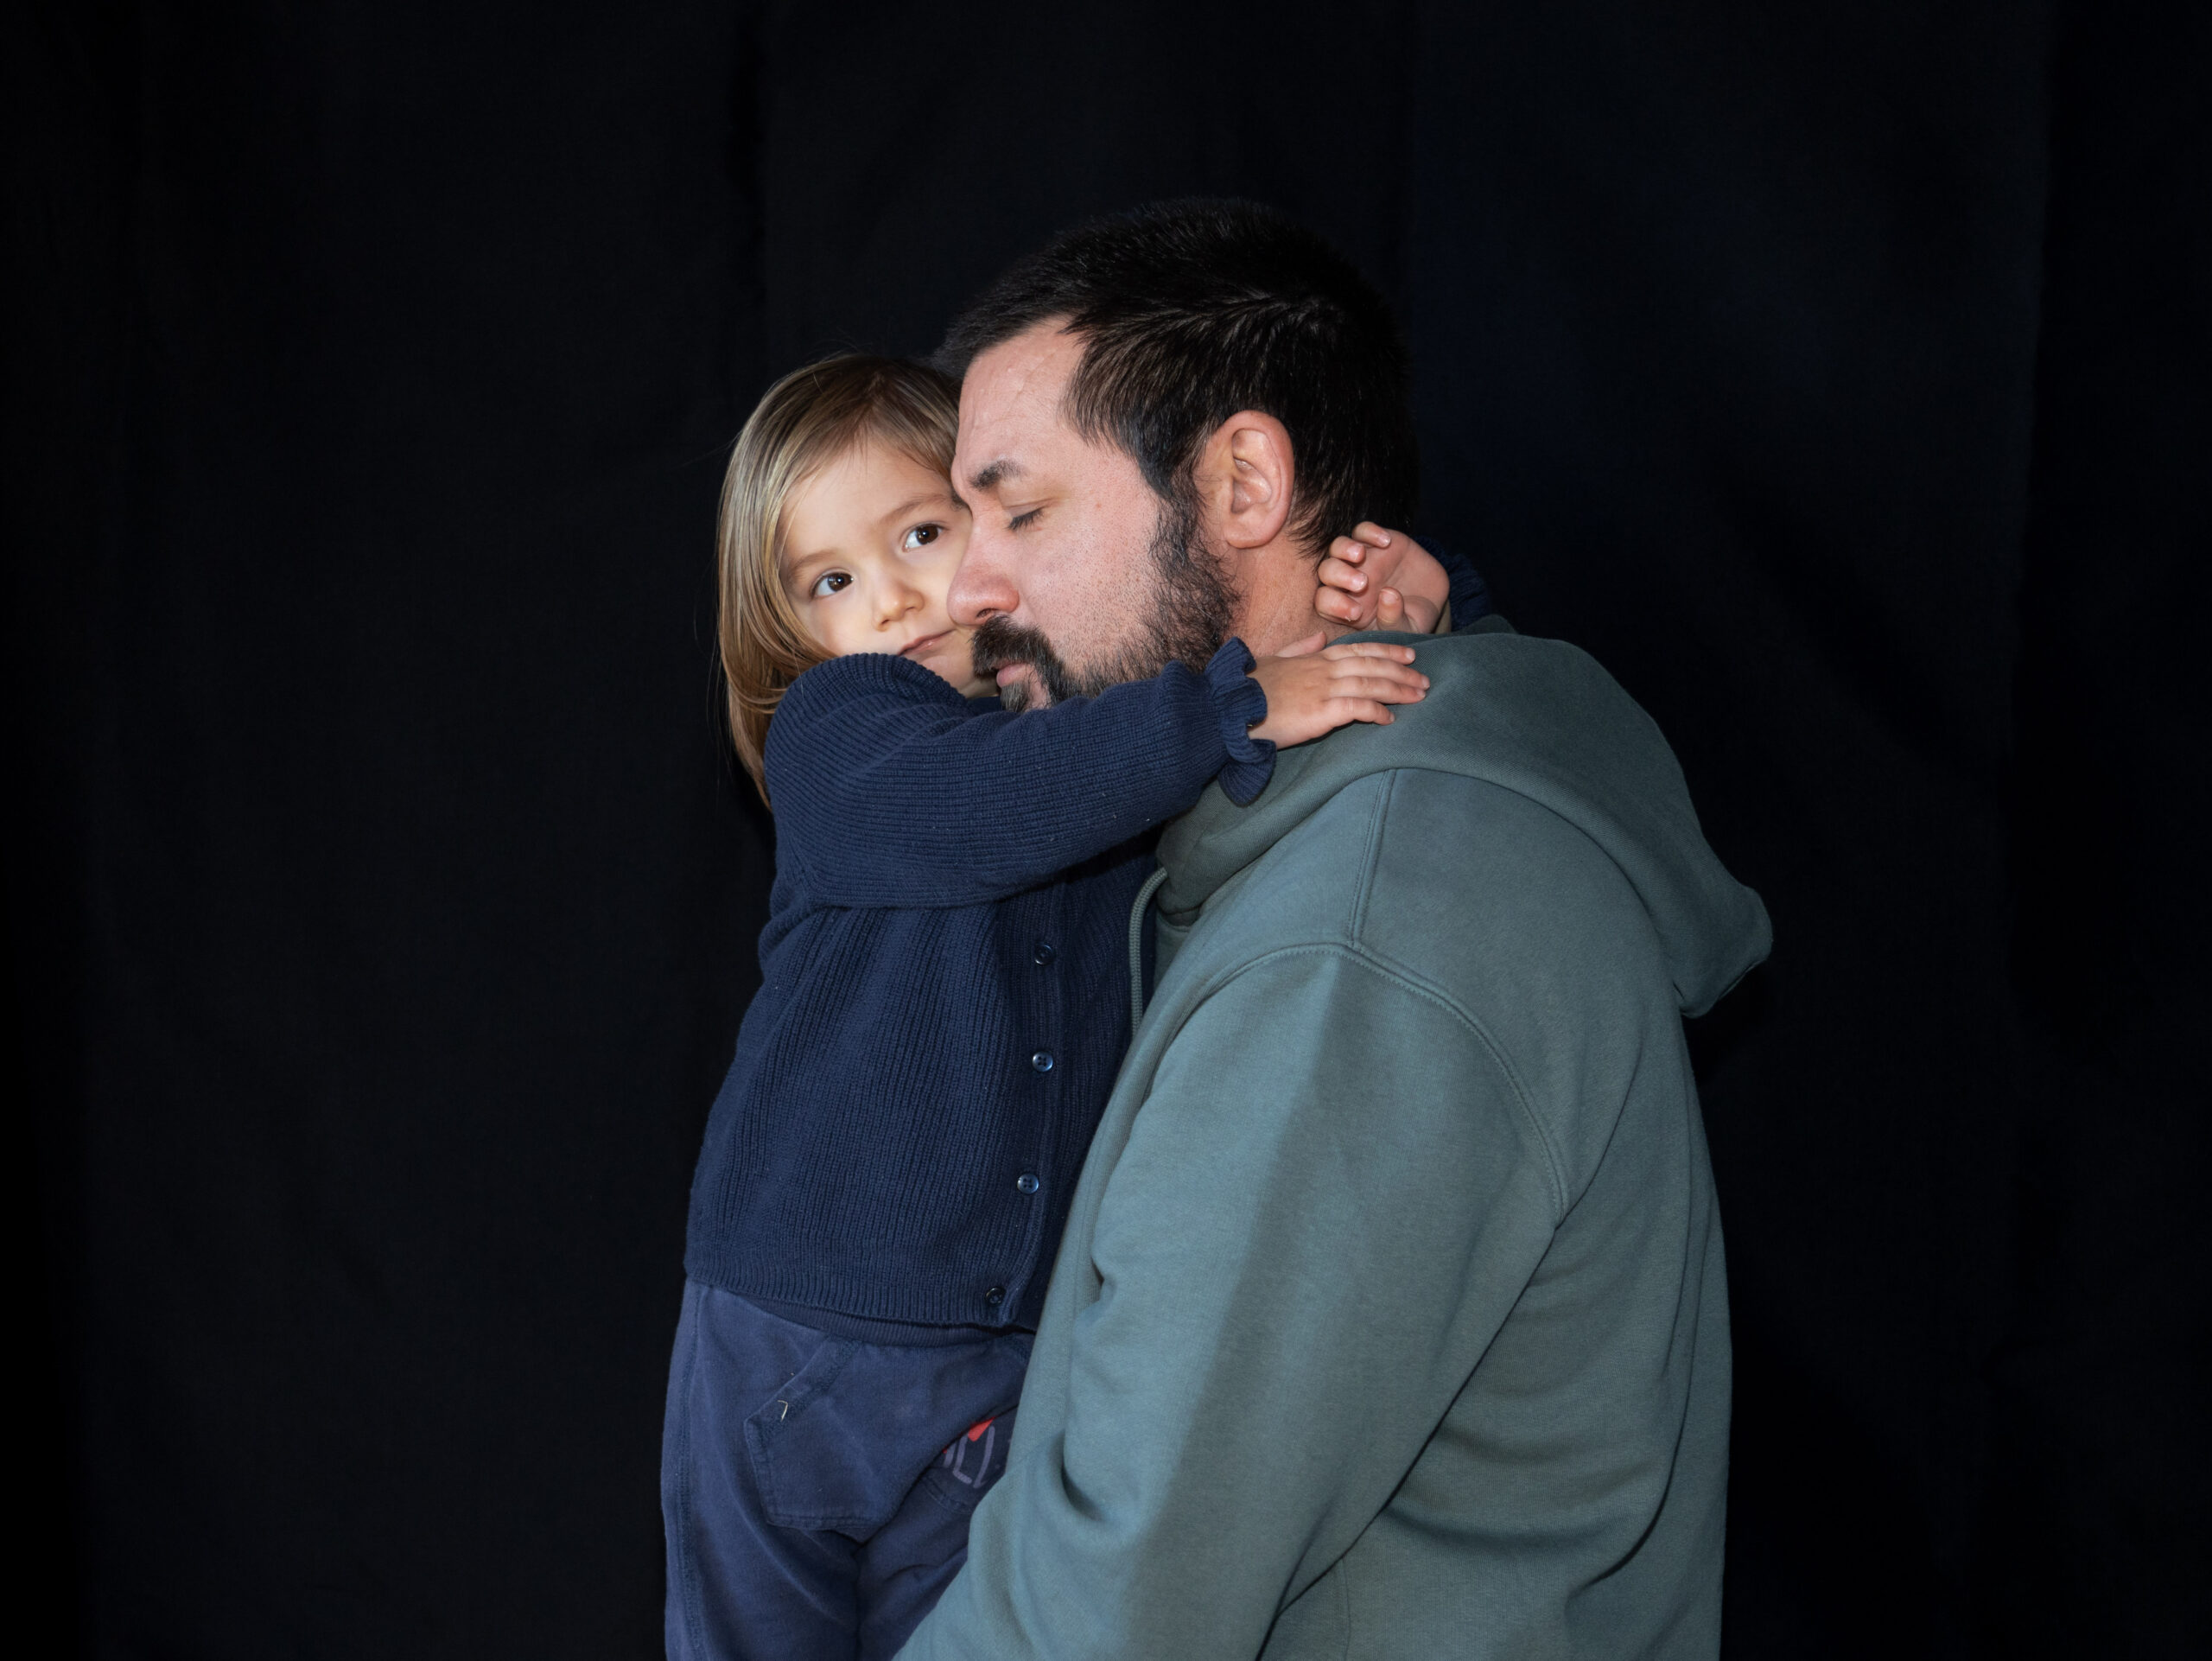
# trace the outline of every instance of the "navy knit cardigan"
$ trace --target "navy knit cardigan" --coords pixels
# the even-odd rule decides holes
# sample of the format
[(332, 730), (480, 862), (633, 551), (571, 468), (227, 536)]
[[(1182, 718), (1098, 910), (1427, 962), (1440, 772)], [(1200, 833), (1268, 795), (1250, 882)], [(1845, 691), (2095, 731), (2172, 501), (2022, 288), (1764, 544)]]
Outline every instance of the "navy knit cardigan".
[[(1189, 807), (1217, 773), (1233, 800), (1256, 796), (1272, 768), (1273, 747), (1248, 736), (1266, 707), (1243, 645), (1232, 640), (1199, 676), (1176, 664), (1158, 677), (1016, 717), (989, 699), (966, 701), (930, 671), (893, 655), (850, 655), (811, 668), (787, 690), (768, 731), (766, 776), (776, 817), (778, 873), (760, 951), (764, 977), (710, 1117), (693, 1183), (685, 1264), (690, 1278), (762, 1301), (814, 1311), (819, 1325), (874, 1321), (1034, 1327), (1075, 1184), (1129, 1037), (1128, 923), (1135, 895), (1154, 869), (1154, 826)], [(1460, 558), (1429, 544), (1451, 575), (1453, 622), (1462, 628), (1492, 609), (1482, 577)]]
[(930, 671), (894, 655), (849, 655), (809, 669), (787, 690), (769, 729), (765, 773), (777, 824), (777, 877), (760, 950), (764, 981), (742, 1023), (734, 1060), (712, 1111), (692, 1190), (686, 1270), (693, 1279), (772, 1303), (871, 1321), (1033, 1327), (1073, 1187), (1129, 1035), (1127, 923), (1133, 899), (1154, 865), (1148, 830), (1190, 806), (1217, 773), (1234, 800), (1255, 797), (1272, 768), (1273, 746), (1249, 737), (1266, 703), (1242, 643), (1231, 640), (1199, 676), (1177, 663), (1158, 677), (1020, 716), (961, 696)]

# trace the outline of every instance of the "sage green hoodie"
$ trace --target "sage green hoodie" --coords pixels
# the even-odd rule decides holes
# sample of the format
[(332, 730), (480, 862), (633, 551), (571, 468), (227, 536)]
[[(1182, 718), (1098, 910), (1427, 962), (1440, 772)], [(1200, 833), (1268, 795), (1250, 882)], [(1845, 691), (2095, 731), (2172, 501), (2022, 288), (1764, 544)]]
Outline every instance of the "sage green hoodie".
[(1179, 1658), (1710, 1657), (1718, 1652), (1731, 1364), (1720, 1231), (1681, 1018), (1712, 1005), (1769, 947), (1765, 911), (1706, 846), (1675, 760), (1652, 722), (1586, 653), (1500, 626), (1416, 645), (1433, 689), (1388, 728), (1353, 727), (1280, 756), (1270, 787), (1243, 810), (1213, 791), (1162, 837), (1156, 984), (1079, 1181), (1020, 1405), (1008, 1472), (976, 1512), (967, 1565), (903, 1653), (911, 1658)]

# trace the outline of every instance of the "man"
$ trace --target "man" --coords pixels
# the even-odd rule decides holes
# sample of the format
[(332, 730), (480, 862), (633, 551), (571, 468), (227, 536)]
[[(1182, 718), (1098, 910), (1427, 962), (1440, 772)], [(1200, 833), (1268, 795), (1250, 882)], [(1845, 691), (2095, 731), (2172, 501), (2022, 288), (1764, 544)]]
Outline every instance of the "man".
[[(911, 1657), (1710, 1656), (1717, 1652), (1730, 1370), (1720, 1237), (1680, 1017), (1705, 1009), (1767, 950), (1764, 911), (1705, 847), (1674, 759), (1647, 717), (1581, 652), (1491, 624), (1421, 646), (1432, 690), (1389, 727), (1354, 729), (1278, 757), (1273, 783), (1246, 809), (1213, 792), (1161, 840), (1150, 996), (1080, 1182), (1043, 1315), (1007, 1473), (976, 1512), (968, 1564), (904, 1652)], [(1357, 519), (1405, 521), (1414, 474), (1402, 356), (1380, 302), (1340, 259), (1281, 217), (1245, 205), (1189, 203), (1080, 229), (1015, 269), (954, 328), (945, 355), (965, 375), (955, 479), (976, 515), (952, 607), (1014, 704), (1086, 692), (1239, 634), (1259, 653), (1310, 633), (1315, 559)]]

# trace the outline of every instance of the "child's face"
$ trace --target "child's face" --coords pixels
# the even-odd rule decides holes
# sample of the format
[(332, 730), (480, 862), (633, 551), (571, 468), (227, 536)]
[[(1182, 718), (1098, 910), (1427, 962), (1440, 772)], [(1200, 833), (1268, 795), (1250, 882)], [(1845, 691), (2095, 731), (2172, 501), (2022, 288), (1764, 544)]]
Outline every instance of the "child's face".
[(997, 688), (975, 675), (969, 631), (954, 624), (946, 608), (949, 586), (966, 546), (971, 520), (944, 475), (886, 444), (869, 441), (857, 445), (802, 484), (786, 506), (783, 573), (789, 594), (818, 643), (833, 657), (870, 652), (905, 656), (931, 670), (967, 697), (993, 695)]

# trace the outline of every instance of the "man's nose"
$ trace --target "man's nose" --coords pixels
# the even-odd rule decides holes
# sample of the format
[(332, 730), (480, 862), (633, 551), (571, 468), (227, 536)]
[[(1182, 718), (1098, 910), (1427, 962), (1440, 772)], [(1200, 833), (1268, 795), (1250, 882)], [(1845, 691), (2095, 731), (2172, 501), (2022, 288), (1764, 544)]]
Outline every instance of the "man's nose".
[(1003, 550), (979, 523), (971, 533), (961, 563), (954, 574), (948, 594), (948, 608), (953, 621), (963, 627), (974, 628), (995, 615), (1011, 614), (1020, 603)]

